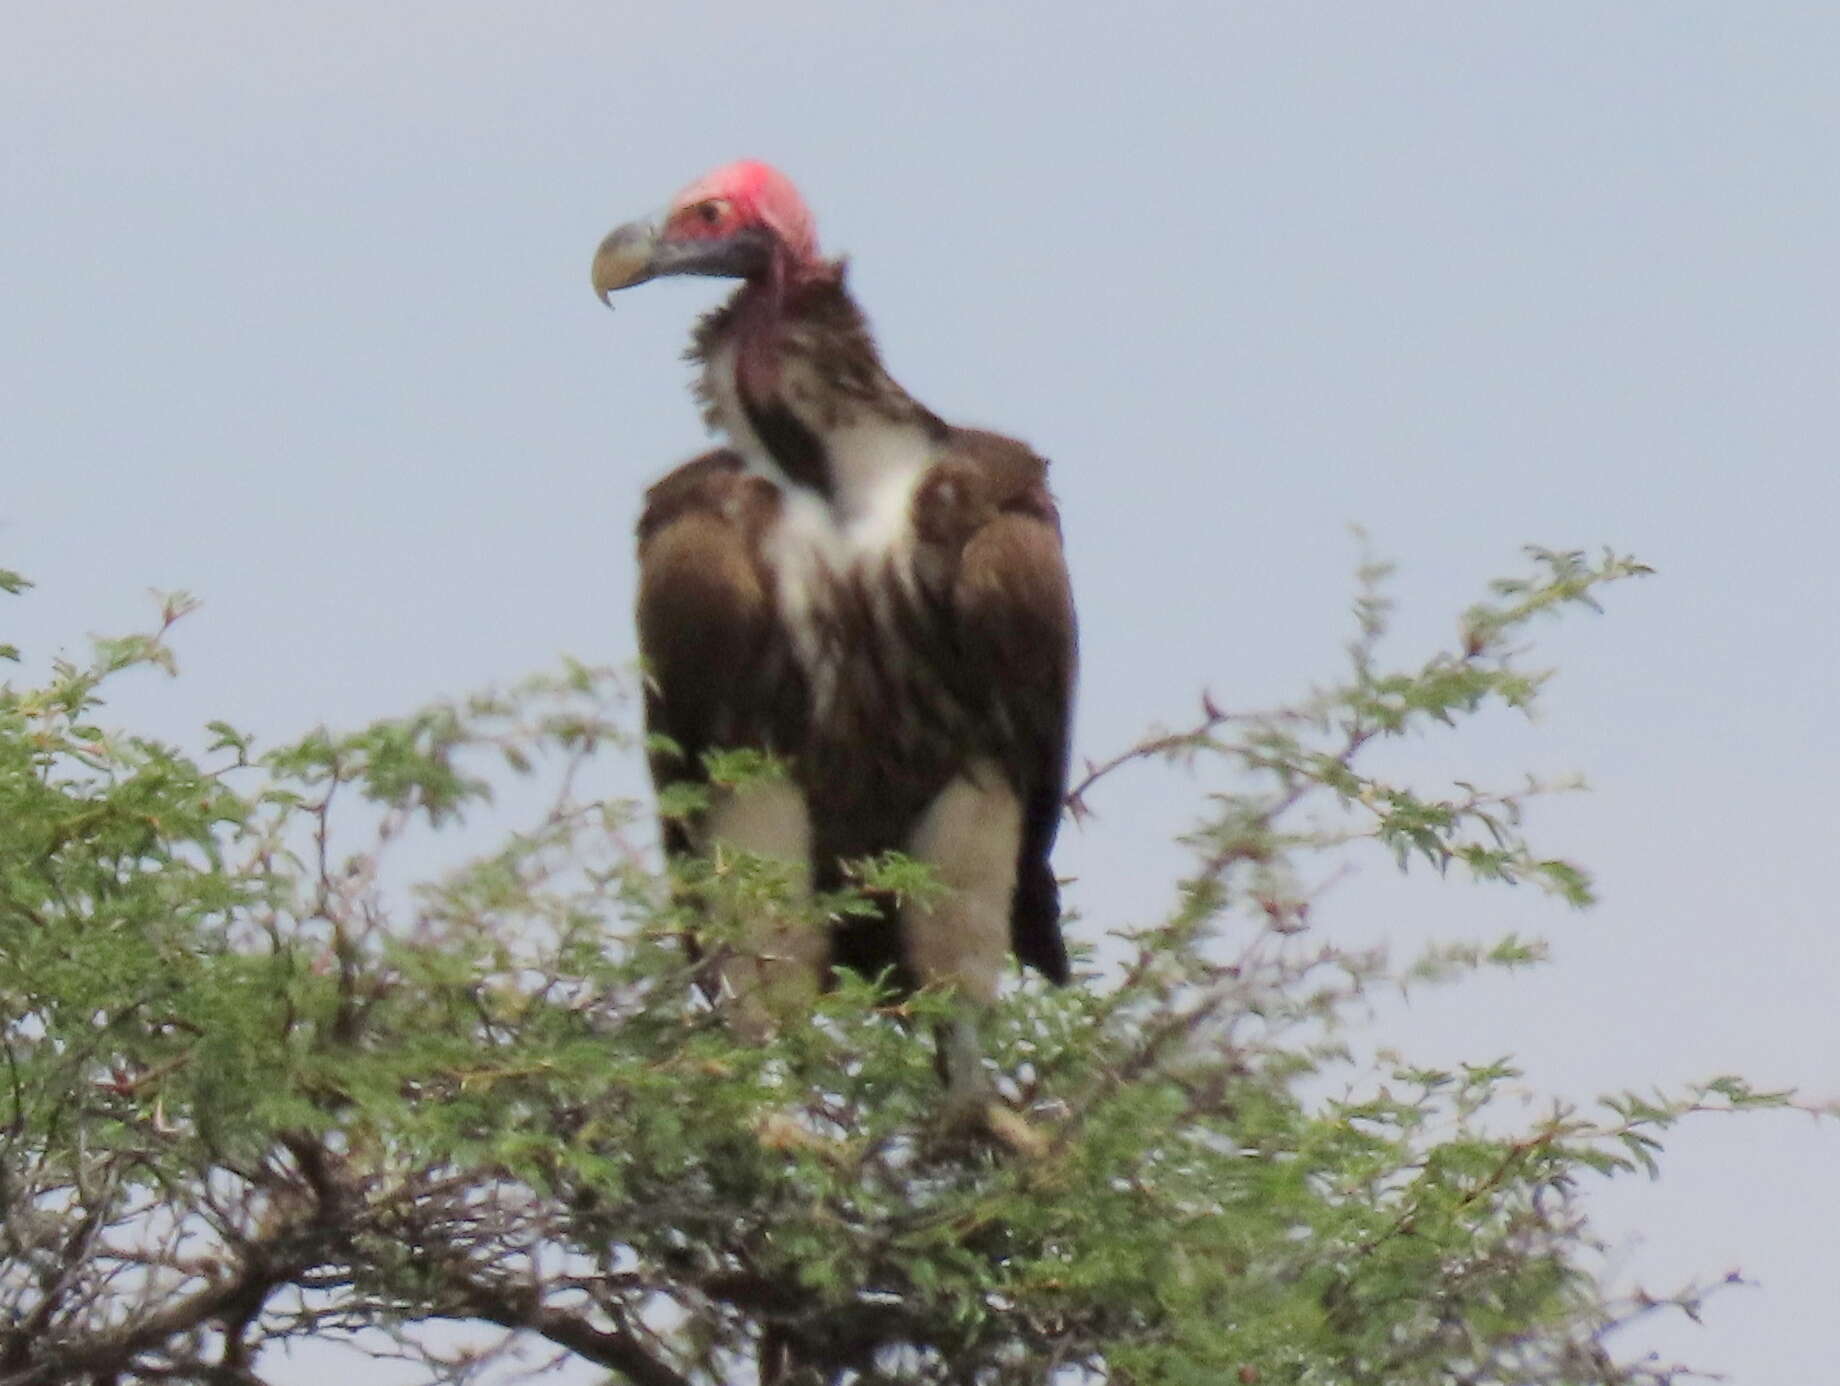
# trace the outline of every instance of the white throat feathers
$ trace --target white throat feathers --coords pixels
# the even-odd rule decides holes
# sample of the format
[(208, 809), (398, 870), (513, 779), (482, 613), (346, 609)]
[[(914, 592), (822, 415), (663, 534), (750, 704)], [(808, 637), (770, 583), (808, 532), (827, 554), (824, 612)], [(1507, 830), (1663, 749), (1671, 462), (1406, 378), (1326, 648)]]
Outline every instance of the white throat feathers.
[(836, 652), (824, 648), (822, 617), (839, 584), (863, 577), (879, 609), (887, 599), (889, 582), (912, 589), (915, 540), (913, 501), (917, 486), (939, 455), (939, 439), (917, 418), (892, 419), (867, 405), (826, 396), (809, 362), (794, 352), (782, 358), (777, 401), (820, 442), (830, 490), (826, 493), (788, 474), (756, 429), (742, 400), (736, 373), (736, 346), (730, 341), (711, 354), (703, 382), (715, 424), (742, 458), (749, 472), (774, 482), (782, 498), (779, 519), (765, 538), (766, 555), (775, 573), (780, 606), (822, 707), (827, 701)]

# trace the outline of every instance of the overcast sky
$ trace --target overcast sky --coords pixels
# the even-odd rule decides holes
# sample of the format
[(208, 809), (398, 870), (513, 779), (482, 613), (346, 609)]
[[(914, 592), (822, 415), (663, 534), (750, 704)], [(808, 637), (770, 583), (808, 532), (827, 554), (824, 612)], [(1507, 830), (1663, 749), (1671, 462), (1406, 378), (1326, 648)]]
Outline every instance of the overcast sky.
[[(0, 559), (40, 584), (0, 610), (0, 636), (37, 656), (145, 622), (147, 587), (189, 588), (206, 602), (178, 639), (185, 677), (136, 683), (112, 715), (184, 739), (218, 716), (279, 739), (324, 720), (341, 726), (550, 665), (561, 651), (604, 662), (632, 656), (630, 531), (641, 486), (702, 441), (678, 351), (718, 286), (668, 283), (598, 306), (586, 270), (598, 237), (720, 161), (767, 157), (800, 182), (904, 384), (948, 418), (1017, 432), (1054, 459), (1084, 623), (1080, 751), (1108, 755), (1154, 721), (1188, 718), (1204, 684), (1226, 705), (1264, 705), (1332, 674), (1347, 627), (1352, 522), (1401, 563), (1398, 656), (1421, 656), (1524, 543), (1631, 550), (1661, 575), (1612, 594), (1609, 614), (1552, 628), (1542, 653), (1564, 669), (1538, 725), (1491, 717), (1467, 743), (1418, 742), (1391, 762), (1433, 773), (1584, 772), (1596, 790), (1538, 815), (1543, 840), (1598, 870), (1603, 907), (1574, 917), (1528, 893), (1399, 887), (1379, 861), (1337, 892), (1322, 927), (1351, 941), (1516, 929), (1552, 938), (1552, 967), (1383, 1010), (1379, 1031), (1429, 1062), (1517, 1055), (1535, 1090), (1573, 1096), (1731, 1071), (1836, 1097), (1836, 848), (1840, 313), (1840, 6), (1743, 3), (1519, 4), (861, 4), (104, 3), (0, 1)], [(1682, 1128), (1658, 1184), (1613, 1183), (1592, 1199), (1625, 1285), (1742, 1269), (1763, 1287), (1714, 1300), (1702, 1329), (1654, 1324), (1632, 1339), (1758, 1385), (1832, 1377), (1840, 1129), (1776, 1116)], [(1163, 902), (1190, 787), (1149, 772), (1115, 782), (1060, 858), (1094, 935)]]

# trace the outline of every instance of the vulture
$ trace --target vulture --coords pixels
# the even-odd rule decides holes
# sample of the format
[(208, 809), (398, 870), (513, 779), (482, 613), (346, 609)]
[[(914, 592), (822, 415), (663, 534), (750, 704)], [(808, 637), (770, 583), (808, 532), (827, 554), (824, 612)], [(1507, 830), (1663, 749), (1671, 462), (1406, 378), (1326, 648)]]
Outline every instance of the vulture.
[[(639, 524), (637, 622), (657, 787), (688, 781), (708, 786), (695, 816), (664, 823), (666, 852), (709, 855), (724, 847), (782, 862), (802, 894), (840, 889), (854, 863), (893, 851), (927, 864), (938, 887), (834, 919), (827, 930), (764, 912), (711, 964), (742, 1032), (762, 1034), (812, 1000), (838, 966), (906, 988), (939, 984), (956, 989), (955, 1019), (941, 1029), (940, 1066), (950, 1088), (982, 1081), (976, 1019), (995, 997), (1011, 954), (1058, 984), (1069, 978), (1051, 853), (1063, 810), (1076, 656), (1075, 613), (1045, 461), (1019, 440), (945, 422), (891, 378), (846, 283), (845, 262), (821, 255), (812, 216), (789, 179), (764, 163), (742, 160), (707, 174), (679, 193), (660, 217), (619, 226), (593, 255), (592, 285), (601, 298), (664, 275), (713, 276), (741, 281), (731, 297), (699, 322), (689, 352), (706, 421), (722, 445), (676, 467), (647, 491)], [(711, 752), (762, 751), (781, 773), (736, 784), (709, 783)]]

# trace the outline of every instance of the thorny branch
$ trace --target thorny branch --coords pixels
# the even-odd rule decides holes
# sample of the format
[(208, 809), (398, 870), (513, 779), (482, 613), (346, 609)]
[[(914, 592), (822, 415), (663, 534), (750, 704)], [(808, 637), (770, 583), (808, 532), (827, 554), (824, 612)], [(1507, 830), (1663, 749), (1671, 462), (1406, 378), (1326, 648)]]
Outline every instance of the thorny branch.
[[(0, 919), (62, 944), (99, 918), (112, 938), (158, 935), (124, 993), (69, 1018), (42, 1004), (23, 1021), (0, 985), (12, 1119), (0, 1135), (0, 1324), (0, 1386), (141, 1380), (253, 1386), (263, 1347), (303, 1336), (377, 1342), (439, 1362), (416, 1326), (460, 1320), (547, 1344), (643, 1386), (704, 1386), (757, 1364), (763, 1381), (1039, 1384), (1064, 1364), (1127, 1381), (1132, 1352), (1212, 1351), (1208, 1379), (1262, 1380), (1209, 1305), (1253, 1316), (1279, 1298), (1277, 1358), (1314, 1351), (1346, 1380), (1640, 1382), (1602, 1351), (1604, 1335), (1662, 1303), (1692, 1312), (1698, 1296), (1542, 1300), (1518, 1319), (1501, 1304), (1585, 1243), (1563, 1187), (1575, 1170), (1646, 1162), (1654, 1130), (1712, 1100), (1628, 1102), (1621, 1122), (1551, 1124), (1515, 1139), (1470, 1138), (1457, 1178), (1428, 1179), (1427, 1138), (1404, 1122), (1382, 1139), (1308, 1109), (1291, 1085), (1318, 1060), (1298, 1032), (1338, 1013), (1382, 965), (1307, 934), (1314, 890), (1296, 883), (1301, 854), (1375, 836), (1440, 862), (1501, 821), (1497, 848), (1518, 850), (1517, 792), (1423, 801), (1355, 771), (1371, 739), (1537, 685), (1508, 671), (1500, 637), (1531, 613), (1586, 596), (1595, 577), (1558, 555), (1559, 582), (1512, 587), (1508, 605), (1471, 611), (1457, 652), (1400, 675), (1376, 670), (1381, 604), (1365, 597), (1349, 683), (1275, 712), (1229, 713), (1204, 696), (1199, 720), (1087, 766), (1066, 801), (1077, 816), (1097, 786), (1130, 763), (1204, 758), (1217, 767), (1168, 920), (1129, 933), (1121, 975), (1048, 998), (1027, 989), (991, 1021), (992, 1056), (1050, 1137), (1024, 1158), (954, 1144), (911, 1032), (939, 997), (840, 1012), (835, 995), (765, 1048), (736, 1045), (690, 990), (676, 935), (693, 927), (625, 835), (632, 819), (576, 789), (612, 729), (579, 709), (531, 716), (515, 698), (444, 710), (342, 739), (320, 734), (266, 762), (228, 732), (235, 765), (191, 780), (159, 809), (61, 810), (46, 840), (60, 862), (119, 822), (146, 836), (238, 777), (276, 773), (267, 790), (183, 837), (200, 866), (193, 932), (157, 935), (189, 902), (163, 879), (142, 915), (111, 913), (150, 861), (169, 870), (181, 850), (111, 861), (84, 886), (59, 880)], [(381, 859), (414, 822), (444, 823), (484, 793), (458, 756), (492, 751), (521, 773), (540, 750), (562, 781), (534, 828), (416, 897), (411, 926), (391, 927)], [(131, 779), (69, 707), (46, 721), (85, 765)], [(1355, 825), (1299, 826), (1302, 805), (1335, 801)], [(55, 951), (42, 964), (68, 987), (87, 975)], [(1403, 1283), (1375, 1269), (1390, 1257), (1423, 1263)], [(1727, 1105), (1786, 1103), (1731, 1087)], [(362, 850), (340, 853), (355, 812)]]

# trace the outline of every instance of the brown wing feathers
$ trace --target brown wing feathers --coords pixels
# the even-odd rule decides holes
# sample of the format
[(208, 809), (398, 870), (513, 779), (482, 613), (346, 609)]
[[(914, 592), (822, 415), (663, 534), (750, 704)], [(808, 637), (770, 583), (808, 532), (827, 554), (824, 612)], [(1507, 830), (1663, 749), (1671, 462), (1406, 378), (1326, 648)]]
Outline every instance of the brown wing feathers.
[[(647, 681), (646, 720), (648, 731), (668, 737), (676, 749), (652, 754), (652, 772), (657, 785), (703, 778), (703, 755), (712, 748), (753, 747), (785, 752), (795, 747), (804, 716), (798, 676), (776, 639), (770, 576), (759, 561), (758, 536), (778, 510), (778, 496), (771, 484), (746, 475), (736, 454), (721, 449), (684, 464), (650, 489), (639, 526), (640, 572), (636, 619)], [(679, 824), (666, 824), (666, 848), (674, 852), (689, 848)]]
[(1059, 890), (1049, 861), (1062, 813), (1077, 643), (1074, 608), (1062, 552), (1058, 515), (1046, 486), (1046, 464), (1020, 442), (962, 429), (954, 434), (954, 455), (968, 462), (986, 491), (976, 524), (962, 545), (951, 597), (968, 667), (985, 687), (991, 722), (1006, 742), (999, 756), (1023, 805), (1024, 823), (1012, 912), (1012, 941), (1017, 956), (1057, 983), (1068, 981), (1068, 959), (1059, 926)]
[[(1060, 544), (1058, 516), (1046, 486), (1046, 464), (1022, 443), (982, 431), (952, 429), (941, 460), (932, 468), (914, 495), (915, 552), (941, 685), (959, 710), (948, 722), (961, 726), (960, 762), (985, 756), (1000, 764), (1024, 807), (1013, 907), (1012, 940), (1017, 957), (1059, 983), (1069, 976), (1051, 860), (1067, 773), (1067, 742), (1076, 652), (1073, 606)], [(651, 683), (647, 699), (648, 728), (673, 742), (680, 757), (654, 757), (653, 775), (660, 784), (701, 778), (703, 753), (711, 748), (761, 747), (814, 771), (835, 772), (839, 726), (812, 727), (807, 690), (779, 625), (771, 574), (761, 556), (759, 540), (781, 503), (772, 483), (748, 474), (732, 452), (715, 451), (684, 465), (651, 488), (640, 524), (639, 636)], [(899, 845), (898, 819), (924, 806), (917, 795), (908, 808), (876, 798), (876, 784), (809, 783), (816, 810), (824, 818), (826, 805), (856, 821), (814, 825), (818, 841), (875, 849)], [(898, 708), (848, 709), (851, 735), (897, 735)], [(839, 938), (843, 962), (882, 962), (884, 944)], [(668, 825), (666, 845), (672, 852), (689, 850), (682, 828)], [(820, 880), (833, 875), (834, 862), (813, 862)], [(882, 779), (879, 794), (906, 802)], [(862, 836), (894, 839), (869, 845)]]

